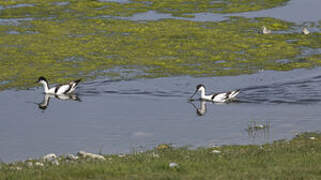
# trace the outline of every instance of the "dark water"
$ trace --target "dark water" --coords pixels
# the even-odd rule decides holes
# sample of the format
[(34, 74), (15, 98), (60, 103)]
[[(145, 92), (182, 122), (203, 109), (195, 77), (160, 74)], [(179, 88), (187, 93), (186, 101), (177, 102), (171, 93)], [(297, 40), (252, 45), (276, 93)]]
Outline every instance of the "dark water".
[[(36, 158), (47, 153), (55, 153), (59, 154), (72, 153), (82, 150), (93, 152), (112, 153), (131, 152), (135, 150), (145, 150), (161, 143), (172, 143), (178, 146), (186, 145), (199, 146), (230, 144), (258, 144), (271, 142), (278, 139), (291, 138), (297, 133), (308, 131), (316, 131), (321, 129), (320, 107), (321, 103), (321, 68), (310, 70), (298, 70), (287, 72), (262, 72), (257, 74), (228, 77), (202, 78), (180, 77), (136, 80), (128, 81), (114, 81), (103, 79), (82, 83), (78, 91), (78, 100), (62, 100), (54, 97), (50, 99), (46, 110), (42, 103), (44, 96), (41, 87), (22, 91), (8, 90), (0, 93), (0, 158), (4, 161), (9, 161), (25, 159), (32, 157)], [(203, 83), (211, 90), (220, 91), (241, 88), (242, 92), (239, 96), (238, 102), (223, 104), (204, 103), (199, 101), (190, 102), (187, 100), (199, 83)], [(267, 123), (271, 126), (267, 129), (250, 132), (246, 130), (253, 121), (260, 124)], [(41, 109), (37, 104), (42, 104)]]

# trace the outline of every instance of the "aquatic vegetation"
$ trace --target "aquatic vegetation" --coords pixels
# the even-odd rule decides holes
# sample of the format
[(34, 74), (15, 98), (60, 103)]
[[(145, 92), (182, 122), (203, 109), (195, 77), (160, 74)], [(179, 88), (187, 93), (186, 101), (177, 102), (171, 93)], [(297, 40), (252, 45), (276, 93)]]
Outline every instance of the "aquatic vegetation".
[[(79, 77), (87, 79), (99, 76), (110, 76), (114, 78), (121, 77), (121, 72), (107, 70), (110, 69), (132, 69), (135, 74), (132, 78), (186, 75), (199, 76), (210, 76), (233, 75), (248, 73), (254, 73), (261, 69), (272, 70), (288, 70), (296, 68), (312, 67), (320, 64), (320, 54), (308, 55), (302, 55), (303, 48), (319, 49), (321, 45), (321, 35), (318, 31), (308, 36), (290, 32), (296, 25), (283, 21), (270, 18), (259, 18), (251, 19), (236, 17), (232, 17), (228, 20), (220, 22), (197, 22), (169, 19), (158, 21), (132, 21), (96, 18), (81, 19), (75, 18), (61, 20), (51, 19), (37, 19), (30, 21), (23, 21), (16, 25), (0, 25), (0, 33), (2, 37), (0, 41), (0, 81), (8, 81), (8, 83), (0, 85), (0, 89), (15, 87), (32, 87), (35, 80), (40, 75), (48, 77), (53, 82), (63, 82)], [(263, 36), (256, 31), (264, 24), (275, 33)], [(287, 63), (281, 64), (277, 62), (281, 59), (288, 59)], [(20, 33), (5, 33), (9, 31), (14, 31)], [(277, 33), (288, 31), (288, 33)]]
[(271, 128), (269, 127), (271, 126), (269, 121), (265, 121), (261, 122), (253, 120), (251, 120), (252, 121), (249, 121), (248, 126), (245, 130), (249, 133), (252, 133), (256, 131), (263, 130)]
[(243, 12), (254, 11), (271, 8), (278, 6), (284, 5), (289, 0), (273, 0), (269, 1), (265, 0), (218, 0), (215, 1), (211, 0), (204, 0), (200, 1), (196, 0), (183, 1), (173, 0), (160, 1), (156, 0), (133, 0), (136, 2), (142, 2), (150, 4), (150, 8), (159, 12), (166, 13), (170, 13), (177, 16), (185, 16), (185, 14), (196, 13), (206, 12), (217, 13), (228, 13)]
[(1, 12), (2, 17), (23, 17), (27, 16), (36, 17), (44, 17), (53, 16), (61, 18), (65, 18), (73, 16), (97, 16), (101, 15), (122, 16), (129, 16), (141, 12), (145, 12), (153, 10), (163, 13), (170, 13), (177, 16), (185, 16), (192, 17), (191, 13), (211, 12), (214, 13), (229, 13), (254, 11), (271, 8), (283, 5), (290, 0), (213, 0), (204, 0), (200, 1), (194, 0), (185, 1), (179, 0), (168, 0), (164, 1), (152, 0), (133, 0), (126, 3), (122, 3), (110, 1), (88, 0), (77, 0), (79, 1), (71, 0), (45, 0), (47, 1), (39, 0), (12, 0), (8, 1), (0, 1), (0, 5), (4, 8)]
[[(67, 1), (49, 0), (45, 1), (33, 0), (28, 0), (13, 1), (0, 1), (2, 8), (0, 18), (7, 18), (9, 23), (0, 23), (0, 83), (0, 90), (8, 88), (23, 88), (36, 86), (33, 82), (40, 76), (46, 76), (54, 83), (60, 83), (77, 78), (90, 79), (99, 76), (122, 79), (131, 78), (157, 77), (187, 75), (196, 76), (211, 76), (236, 75), (256, 72), (263, 69), (270, 70), (287, 70), (319, 66), (320, 54), (305, 54), (303, 49), (321, 49), (321, 32), (314, 32), (308, 36), (293, 32), (297, 25), (276, 19), (270, 18), (249, 18), (232, 17), (222, 22), (200, 22), (172, 19), (168, 19), (157, 21), (132, 21), (109, 18), (105, 15), (116, 16), (125, 16), (152, 9), (154, 5), (166, 7), (167, 1), (160, 5), (160, 1), (140, 1), (136, 0), (129, 3), (124, 3), (82, 0), (78, 1)], [(257, 32), (264, 24), (274, 33), (263, 36)], [(264, 0), (256, 0), (257, 4), (266, 4)], [(239, 1), (225, 1), (233, 4)], [(253, 0), (246, 0), (250, 5)], [(274, 0), (271, 4), (282, 1)], [(179, 4), (185, 1), (174, 1)], [(211, 1), (204, 1), (205, 5)], [(286, 60), (281, 64), (279, 60)]]

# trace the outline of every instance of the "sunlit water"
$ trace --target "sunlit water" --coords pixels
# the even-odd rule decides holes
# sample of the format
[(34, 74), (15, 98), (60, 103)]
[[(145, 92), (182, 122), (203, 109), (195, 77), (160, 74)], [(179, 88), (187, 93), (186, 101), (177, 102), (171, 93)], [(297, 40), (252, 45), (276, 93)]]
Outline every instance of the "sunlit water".
[[(130, 152), (149, 149), (161, 143), (171, 143), (178, 146), (190, 145), (194, 147), (203, 146), (229, 144), (257, 144), (266, 143), (285, 138), (292, 138), (296, 133), (320, 130), (321, 124), (320, 113), (321, 99), (321, 68), (311, 70), (298, 70), (287, 72), (261, 72), (257, 74), (228, 77), (202, 78), (183, 77), (148, 79), (144, 79), (128, 81), (114, 81), (103, 79), (82, 83), (78, 90), (79, 100), (60, 100), (56, 98), (50, 98), (46, 108), (39, 108), (39, 104), (43, 105), (44, 95), (41, 87), (22, 91), (8, 90), (0, 93), (0, 112), (1, 116), (0, 137), (0, 156), (3, 161), (11, 161), (39, 157), (47, 153), (55, 153), (59, 154), (72, 153), (82, 150), (93, 152), (112, 153)], [(202, 110), (201, 101), (188, 102), (188, 99), (199, 83), (205, 84), (209, 90), (221, 91), (239, 88), (242, 90), (237, 102), (222, 104), (205, 103)], [(253, 120), (260, 124), (268, 123), (270, 127), (266, 129), (255, 131), (246, 131)]]

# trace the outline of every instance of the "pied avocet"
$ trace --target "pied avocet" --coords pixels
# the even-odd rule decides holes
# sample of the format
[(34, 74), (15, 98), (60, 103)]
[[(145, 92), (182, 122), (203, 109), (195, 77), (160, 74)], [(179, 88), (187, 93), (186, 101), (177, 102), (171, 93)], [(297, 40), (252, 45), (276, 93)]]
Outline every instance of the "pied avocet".
[(264, 26), (262, 26), (262, 34), (271, 34), (271, 30), (268, 29)]
[(55, 87), (49, 88), (48, 81), (43, 77), (39, 77), (38, 81), (36, 82), (43, 84), (44, 90), (46, 94), (58, 94), (56, 95), (63, 94), (68, 94), (73, 92), (76, 88), (78, 84), (81, 80), (82, 79), (80, 79), (73, 81), (69, 82), (68, 84), (64, 84), (58, 85)]
[(199, 84), (198, 86), (197, 84), (196, 90), (192, 96), (191, 95), (191, 99), (197, 92), (201, 92), (200, 100), (205, 100), (215, 102), (223, 103), (228, 101), (236, 97), (240, 92), (240, 90), (229, 91), (227, 92), (216, 93), (208, 95), (205, 94), (205, 86), (203, 84)]
[(302, 30), (302, 32), (305, 36), (306, 35), (310, 34), (310, 32), (305, 26)]

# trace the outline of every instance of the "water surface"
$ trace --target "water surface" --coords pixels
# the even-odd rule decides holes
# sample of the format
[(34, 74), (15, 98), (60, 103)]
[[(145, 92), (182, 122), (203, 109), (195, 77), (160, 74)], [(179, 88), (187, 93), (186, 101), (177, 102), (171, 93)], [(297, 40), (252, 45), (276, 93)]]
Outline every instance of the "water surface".
[(249, 18), (260, 17), (271, 17), (300, 24), (304, 23), (308, 24), (312, 22), (318, 22), (321, 18), (320, 8), (321, 6), (321, 0), (291, 0), (284, 6), (277, 7), (265, 10), (255, 11), (240, 13), (215, 14), (213, 13), (197, 13), (191, 15), (196, 16), (192, 18), (184, 17), (175, 17), (170, 14), (159, 13), (155, 11), (150, 11), (143, 13), (138, 13), (130, 17), (120, 17), (121, 19), (138, 20), (156, 20), (172, 18), (179, 19), (197, 21), (220, 21), (228, 19), (228, 17), (233, 16), (240, 16)]
[[(47, 153), (55, 153), (59, 154), (72, 153), (82, 150), (93, 152), (112, 153), (131, 152), (135, 150), (145, 150), (153, 147), (161, 143), (171, 143), (178, 146), (190, 145), (194, 147), (203, 146), (229, 144), (261, 144), (284, 138), (288, 139), (293, 137), (296, 133), (320, 130), (321, 125), (320, 116), (321, 94), (320, 90), (321, 76), (321, 68), (310, 70), (298, 70), (287, 72), (281, 72), (267, 71), (252, 75), (245, 75), (234, 77), (197, 78), (187, 77), (180, 77), (118, 81), (114, 81), (103, 78), (88, 82), (83, 82), (78, 90), (78, 96), (80, 100), (64, 100), (51, 97), (47, 108), (39, 108), (38, 104), (42, 104), (44, 96), (40, 87), (22, 91), (10, 90), (0, 92), (0, 112), (1, 116), (0, 137), (0, 156), (3, 161), (9, 161), (40, 157)], [(226, 104), (205, 103), (206, 112), (200, 115), (196, 108), (201, 108), (202, 102), (198, 101), (188, 102), (189, 97), (199, 83), (205, 84), (209, 90), (221, 91), (239, 88), (242, 90), (237, 102)], [(260, 123), (268, 122), (271, 128), (252, 132), (246, 130), (253, 121)]]

